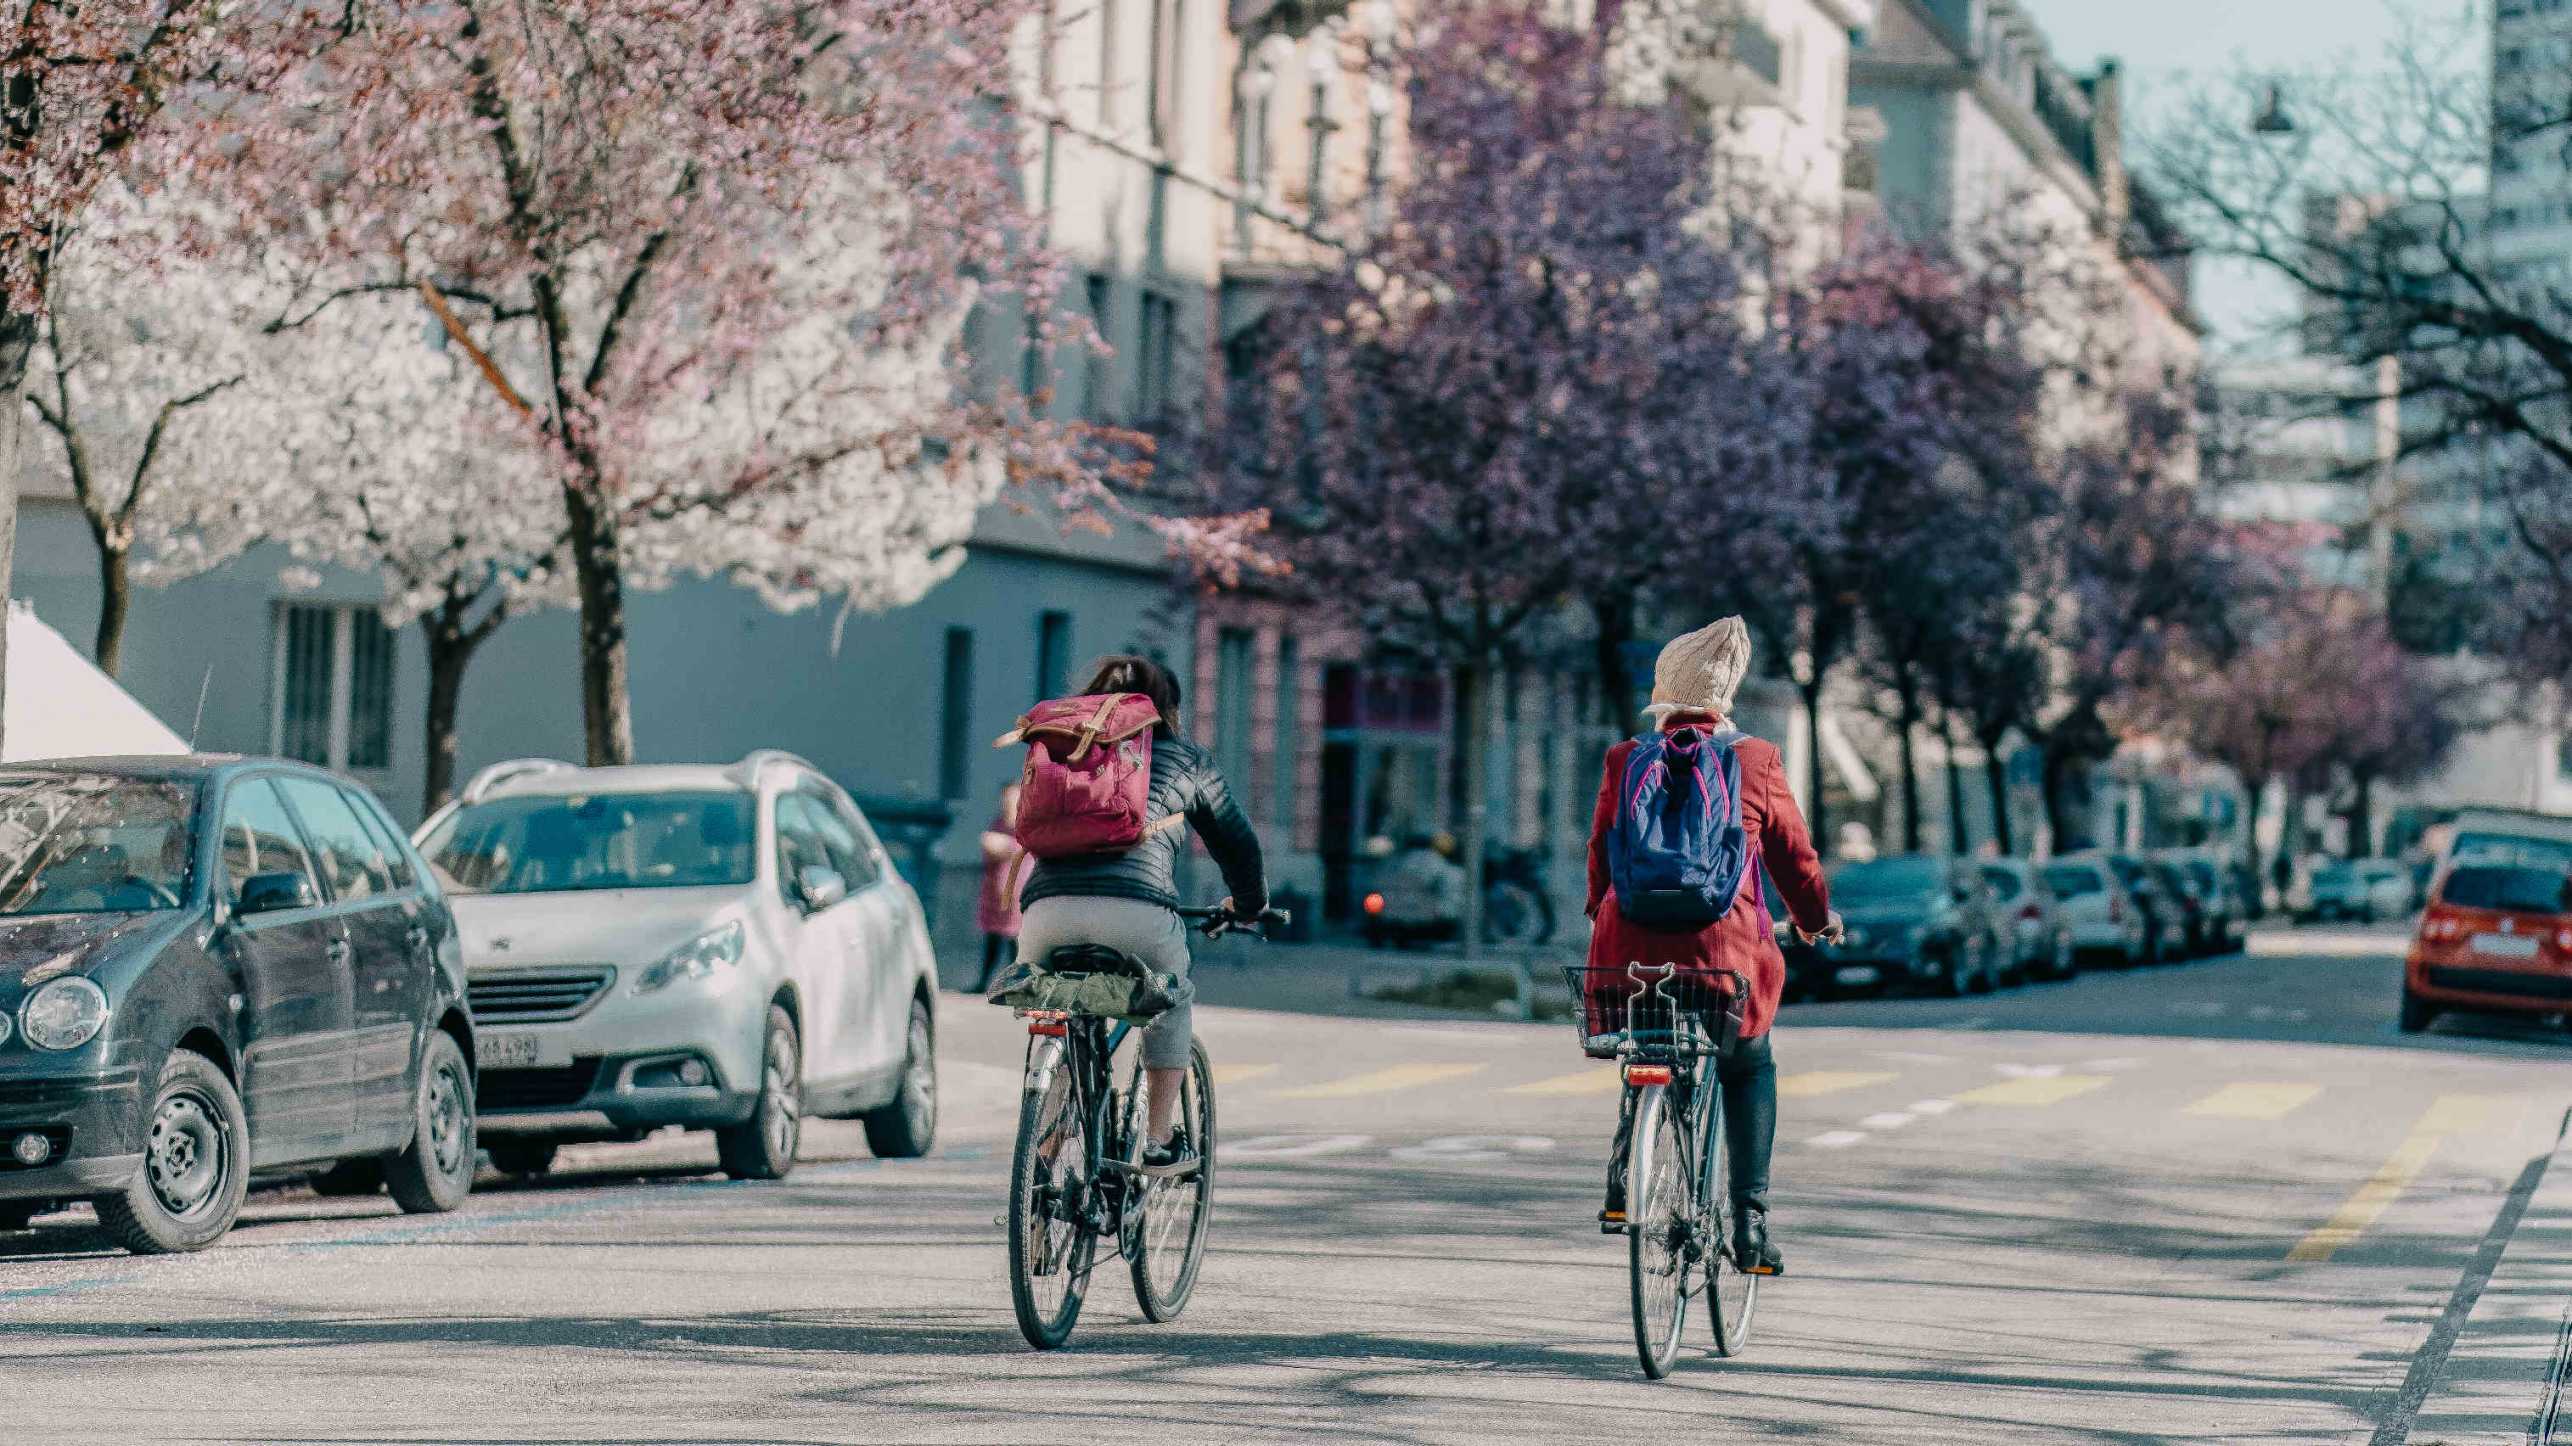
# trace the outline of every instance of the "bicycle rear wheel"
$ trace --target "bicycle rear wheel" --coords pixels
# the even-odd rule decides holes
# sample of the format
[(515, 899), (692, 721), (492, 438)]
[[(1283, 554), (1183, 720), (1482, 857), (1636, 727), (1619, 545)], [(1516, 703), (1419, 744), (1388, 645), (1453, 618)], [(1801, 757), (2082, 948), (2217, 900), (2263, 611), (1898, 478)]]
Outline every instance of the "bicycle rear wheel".
[(1044, 1093), (1025, 1091), (1012, 1168), (1012, 1189), (1008, 1218), (1012, 1302), (1023, 1336), (1038, 1350), (1056, 1349), (1068, 1340), (1081, 1310), (1097, 1239), (1086, 1222), (1086, 1132), (1071, 1074), (1079, 1065), (1077, 1053), (1067, 1050)]
[(1694, 1181), (1684, 1150), (1685, 1123), (1671, 1104), (1666, 1086), (1648, 1086), (1639, 1091), (1628, 1165), (1628, 1230), (1631, 1290), (1636, 1342), (1645, 1375), (1656, 1380), (1666, 1376), (1675, 1362), (1687, 1315), (1690, 1241), (1695, 1214)]
[(1195, 1167), (1191, 1173), (1141, 1181), (1143, 1198), (1138, 1208), (1135, 1247), (1131, 1254), (1132, 1278), (1139, 1306), (1148, 1320), (1158, 1323), (1174, 1320), (1185, 1308), (1197, 1278), (1209, 1224), (1217, 1138), (1211, 1066), (1201, 1042), (1193, 1045), (1189, 1069), (1182, 1083), (1178, 1121), (1196, 1150)]
[(1715, 1237), (1706, 1243), (1704, 1255), (1710, 1323), (1717, 1353), (1728, 1358), (1739, 1355), (1747, 1348), (1761, 1278), (1743, 1272), (1733, 1255), (1732, 1238), (1734, 1221), (1729, 1174), (1731, 1164), (1723, 1135), (1720, 1089), (1709, 1073), (1701, 1085), (1706, 1092), (1704, 1108), (1705, 1130), (1701, 1146), (1704, 1211)]

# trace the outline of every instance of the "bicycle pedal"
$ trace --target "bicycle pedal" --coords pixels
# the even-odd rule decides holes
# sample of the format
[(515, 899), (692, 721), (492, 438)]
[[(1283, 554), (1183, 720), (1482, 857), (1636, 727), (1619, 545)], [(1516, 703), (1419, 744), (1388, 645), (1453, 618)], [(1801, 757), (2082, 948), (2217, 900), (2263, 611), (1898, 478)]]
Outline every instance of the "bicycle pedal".
[(1762, 1265), (1757, 1265), (1744, 1270), (1740, 1273), (1752, 1276), (1761, 1277), (1770, 1277), (1781, 1276), (1784, 1272), (1782, 1267), (1773, 1267)]
[(1628, 1225), (1625, 1212), (1601, 1210), (1598, 1218), (1602, 1234), (1620, 1234), (1626, 1232)]

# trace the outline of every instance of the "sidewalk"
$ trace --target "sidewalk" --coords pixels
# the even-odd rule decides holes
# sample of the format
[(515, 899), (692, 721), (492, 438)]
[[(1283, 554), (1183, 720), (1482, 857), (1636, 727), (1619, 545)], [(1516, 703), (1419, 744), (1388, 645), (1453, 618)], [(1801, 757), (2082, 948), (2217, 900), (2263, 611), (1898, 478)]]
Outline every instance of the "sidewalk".
[[(2402, 1432), (2402, 1409), (2411, 1399), (2409, 1390), (2375, 1440), (2383, 1446), (2543, 1446), (2572, 1442), (2572, 1383), (2567, 1383), (2567, 1353), (2572, 1351), (2572, 1136), (2560, 1138), (2549, 1161), (2531, 1162), (2530, 1170), (2542, 1172), (2528, 1192), (2514, 1193), (2472, 1270), (2491, 1272), (2459, 1330), (2443, 1319), (2426, 1349), (2433, 1352), (2452, 1335), (2452, 1346), (2426, 1385), (2426, 1396)], [(2491, 1244), (2502, 1246), (2494, 1262)]]
[[(1212, 942), (1193, 940), (1194, 975), (1199, 1003), (1297, 1013), (1391, 1019), (1500, 1018), (1498, 1011), (1479, 1014), (1368, 999), (1359, 990), (1434, 978), (1464, 968), (1463, 955), (1451, 949), (1412, 951), (1374, 950), (1354, 941), (1332, 940), (1298, 944), (1264, 944), (1253, 940), (1229, 939)], [(1558, 964), (1578, 961), (1577, 946), (1568, 946), (1559, 938), (1532, 958), (1539, 988), (1562, 992)], [(1493, 953), (1479, 962), (1478, 969), (1501, 975), (1518, 966), (1514, 959)], [(945, 969), (945, 987), (957, 989), (971, 982), (969, 971)]]

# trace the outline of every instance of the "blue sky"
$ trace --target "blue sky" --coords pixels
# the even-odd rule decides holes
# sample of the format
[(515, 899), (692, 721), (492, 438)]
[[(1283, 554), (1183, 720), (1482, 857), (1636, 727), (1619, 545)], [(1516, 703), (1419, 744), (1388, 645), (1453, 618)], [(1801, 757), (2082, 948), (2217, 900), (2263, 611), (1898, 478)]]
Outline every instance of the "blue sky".
[[(2372, 66), (2396, 33), (2396, 11), (2383, 0), (2020, 0), (2045, 29), (2058, 58), (2076, 70), (2090, 71), (2101, 58), (2114, 56), (2125, 63), (2133, 112), (2141, 124), (2149, 125), (2155, 96), (2248, 68), (2298, 69), (2339, 64)], [(2199, 308), (2213, 326), (2217, 345), (2244, 342), (2260, 330), (2260, 319), (2292, 304), (2290, 295), (2262, 274), (2223, 263), (2201, 263), (2197, 280)], [(2425, 20), (2463, 25), (2478, 9), (2470, 0), (2403, 0), (2402, 9)]]

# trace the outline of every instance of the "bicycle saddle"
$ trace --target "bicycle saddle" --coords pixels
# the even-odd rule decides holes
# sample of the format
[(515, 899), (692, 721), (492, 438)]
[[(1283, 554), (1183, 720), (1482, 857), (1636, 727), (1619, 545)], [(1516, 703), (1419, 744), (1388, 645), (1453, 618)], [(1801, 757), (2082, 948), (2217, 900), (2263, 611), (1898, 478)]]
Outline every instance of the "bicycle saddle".
[(1147, 978), (1150, 972), (1142, 961), (1126, 953), (1095, 944), (1072, 944), (1057, 948), (1048, 955), (1043, 966), (1046, 972), (1058, 975), (1085, 974), (1109, 974), (1137, 978)]

